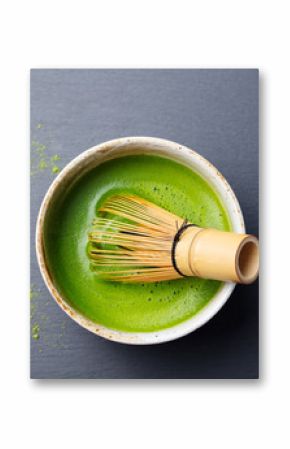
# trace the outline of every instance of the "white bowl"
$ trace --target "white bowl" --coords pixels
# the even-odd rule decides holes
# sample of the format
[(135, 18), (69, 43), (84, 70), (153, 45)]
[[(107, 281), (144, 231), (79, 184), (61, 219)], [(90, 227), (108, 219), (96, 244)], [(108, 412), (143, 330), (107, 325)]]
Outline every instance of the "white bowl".
[(170, 328), (153, 332), (124, 332), (111, 329), (96, 323), (85, 317), (71, 307), (58, 291), (47, 268), (45, 251), (43, 241), (43, 228), (49, 208), (57, 197), (63, 193), (72, 180), (104, 162), (112, 159), (128, 155), (145, 154), (154, 154), (169, 158), (180, 163), (196, 172), (210, 184), (219, 197), (228, 213), (233, 232), (244, 233), (245, 229), (243, 217), (238, 201), (233, 191), (228, 183), (218, 170), (208, 161), (196, 152), (186, 147), (174, 142), (162, 139), (150, 137), (131, 137), (112, 140), (93, 147), (82, 153), (65, 167), (51, 185), (43, 200), (38, 217), (36, 231), (36, 250), (39, 267), (45, 283), (51, 294), (62, 309), (79, 324), (95, 334), (114, 341), (129, 344), (154, 344), (174, 340), (191, 332), (202, 326), (218, 312), (228, 299), (235, 288), (235, 283), (225, 282), (216, 294), (203, 309), (191, 318)]

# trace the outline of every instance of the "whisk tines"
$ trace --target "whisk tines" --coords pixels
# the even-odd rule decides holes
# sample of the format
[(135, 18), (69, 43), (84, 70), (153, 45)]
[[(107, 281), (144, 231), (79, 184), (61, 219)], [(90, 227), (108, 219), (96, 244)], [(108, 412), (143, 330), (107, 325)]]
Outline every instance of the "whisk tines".
[(177, 230), (182, 224), (182, 219), (168, 212), (146, 200), (133, 195), (121, 194), (108, 198), (99, 210), (99, 215), (95, 218), (92, 229), (89, 234), (89, 255), (93, 267), (103, 279), (124, 282), (153, 282), (180, 277), (172, 265), (172, 243)]

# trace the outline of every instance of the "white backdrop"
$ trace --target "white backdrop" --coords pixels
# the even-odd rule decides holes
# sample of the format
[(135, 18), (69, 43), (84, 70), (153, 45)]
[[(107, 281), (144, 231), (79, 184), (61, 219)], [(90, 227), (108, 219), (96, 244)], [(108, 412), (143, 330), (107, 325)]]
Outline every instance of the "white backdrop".
[[(217, 448), (289, 447), (289, 321), (290, 309), (288, 252), (289, 246), (288, 230), (290, 221), (289, 206), (289, 86), (290, 78), (289, 55), (289, 15), (286, 1), (180, 1), (79, 1), (11, 1), (1, 7), (1, 97), (1, 241), (1, 315), (1, 425), (0, 439), (2, 448), (39, 447), (43, 449), (55, 447), (115, 447), (122, 448), (179, 447)], [(29, 380), (29, 186), (29, 71), (31, 67), (184, 67), (259, 68), (261, 80), (260, 180), (261, 190), (261, 235), (262, 253), (261, 282), (261, 381), (67, 381), (39, 382)]]

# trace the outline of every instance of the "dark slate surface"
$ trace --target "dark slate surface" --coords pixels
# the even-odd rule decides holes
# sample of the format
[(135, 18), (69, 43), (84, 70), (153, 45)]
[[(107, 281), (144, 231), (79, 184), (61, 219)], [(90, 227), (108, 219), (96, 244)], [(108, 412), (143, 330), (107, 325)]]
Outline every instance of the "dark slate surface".
[[(50, 296), (41, 278), (35, 257), (34, 240), (36, 216), (43, 197), (55, 175), (51, 173), (51, 165), (49, 158), (56, 154), (62, 157), (57, 163), (61, 168), (82, 151), (98, 143), (118, 137), (136, 135), (161, 137), (179, 142), (195, 149), (212, 162), (226, 177), (238, 196), (249, 232), (258, 234), (258, 70), (31, 70), (31, 117), (32, 161), (36, 166), (44, 153), (47, 167), (33, 169), (31, 177), (31, 247), (32, 325), (39, 324), (39, 340), (31, 339), (31, 378), (258, 378), (258, 282), (250, 286), (238, 286), (230, 299), (220, 312), (207, 324), (192, 334), (176, 341), (154, 346), (128, 346), (104, 340), (81, 328), (63, 313)], [(39, 145), (46, 145), (39, 152)]]

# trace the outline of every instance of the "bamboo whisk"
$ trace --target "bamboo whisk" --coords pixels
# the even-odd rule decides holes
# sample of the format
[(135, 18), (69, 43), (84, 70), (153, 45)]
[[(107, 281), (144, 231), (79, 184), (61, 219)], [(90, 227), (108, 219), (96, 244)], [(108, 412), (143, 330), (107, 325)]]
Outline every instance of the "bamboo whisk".
[(89, 255), (92, 265), (103, 279), (122, 282), (152, 282), (176, 279), (186, 276), (196, 276), (204, 278), (245, 283), (253, 282), (256, 278), (258, 273), (258, 242), (255, 237), (245, 234), (238, 234), (210, 229), (200, 228), (146, 200), (133, 195), (121, 194), (109, 198), (99, 210), (100, 214), (93, 222), (93, 228), (89, 234)]

